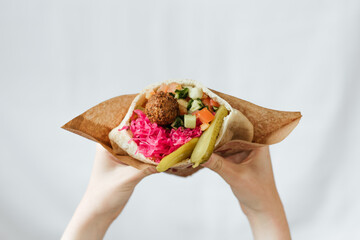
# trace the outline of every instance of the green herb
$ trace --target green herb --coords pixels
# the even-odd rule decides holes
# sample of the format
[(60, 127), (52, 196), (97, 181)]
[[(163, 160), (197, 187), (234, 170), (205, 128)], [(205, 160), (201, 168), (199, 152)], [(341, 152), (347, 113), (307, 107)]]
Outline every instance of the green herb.
[(183, 99), (187, 98), (189, 90), (188, 88), (185, 88), (181, 90), (175, 90), (175, 98), (178, 99)]
[(171, 125), (172, 128), (178, 128), (185, 125), (184, 124), (184, 123), (181, 117), (178, 116), (175, 120)]
[(172, 96), (175, 97), (175, 94), (173, 93), (168, 93)]
[(195, 100), (192, 99), (188, 102), (187, 109), (188, 110), (191, 108), (192, 104), (192, 102)]

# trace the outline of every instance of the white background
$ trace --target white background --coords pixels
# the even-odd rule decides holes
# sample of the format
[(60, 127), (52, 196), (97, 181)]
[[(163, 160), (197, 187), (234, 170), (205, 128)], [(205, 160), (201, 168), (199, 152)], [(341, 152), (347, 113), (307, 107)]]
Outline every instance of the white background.
[[(150, 83), (173, 78), (192, 78), (210, 87), (269, 108), (302, 112), (303, 118), (299, 125), (287, 139), (271, 148), (272, 158), (277, 185), (285, 207), (294, 239), (360, 239), (360, 173), (360, 127), (360, 2), (356, 0), (250, 1), (168, 1), (100, 1), (0, 0), (0, 239), (59, 239), (86, 188), (92, 166), (95, 143), (63, 130), (60, 126), (97, 103), (118, 95), (137, 92)], [(251, 239), (251, 232), (248, 224), (229, 188), (219, 176), (208, 170), (204, 170), (186, 179), (164, 174), (149, 177), (139, 184), (126, 208), (107, 233), (105, 239)]]

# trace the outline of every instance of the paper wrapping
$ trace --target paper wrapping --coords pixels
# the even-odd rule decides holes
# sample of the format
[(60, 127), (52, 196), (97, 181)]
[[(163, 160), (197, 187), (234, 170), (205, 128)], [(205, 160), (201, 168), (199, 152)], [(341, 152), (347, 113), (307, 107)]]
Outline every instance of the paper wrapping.
[[(254, 136), (252, 142), (234, 139), (215, 149), (214, 152), (223, 156), (228, 156), (246, 150), (250, 150), (268, 145), (274, 144), (279, 142), (286, 138), (297, 125), (302, 117), (300, 112), (294, 112), (280, 111), (264, 108), (238, 98), (210, 89), (213, 92), (228, 102), (231, 106), (244, 114), (254, 126)], [(118, 155), (112, 148), (108, 135), (111, 130), (119, 125), (126, 114), (131, 103), (137, 94), (125, 95), (112, 98), (101, 103), (91, 108), (62, 126), (62, 128), (94, 141), (99, 143), (117, 158), (121, 162), (132, 166), (138, 169), (144, 169), (150, 166), (150, 165), (128, 156), (126, 152), (117, 148)], [(170, 169), (166, 172), (184, 177), (191, 175), (203, 167), (192, 168), (191, 166), (180, 171), (176, 169)]]

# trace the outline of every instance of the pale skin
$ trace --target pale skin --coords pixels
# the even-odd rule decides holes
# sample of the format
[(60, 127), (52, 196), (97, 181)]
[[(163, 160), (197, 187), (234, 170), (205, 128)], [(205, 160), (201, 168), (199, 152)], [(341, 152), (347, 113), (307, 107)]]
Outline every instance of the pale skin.
[(230, 186), (242, 209), (249, 221), (252, 231), (254, 239), (259, 240), (287, 240), (291, 239), (290, 232), (284, 209), (275, 184), (269, 151), (269, 147), (263, 147), (250, 151), (246, 151), (224, 158), (216, 154), (212, 154), (210, 158), (203, 166), (207, 167), (218, 173)]
[[(275, 184), (268, 147), (264, 147), (248, 152), (244, 152), (228, 157), (224, 158), (213, 153), (211, 157), (203, 166), (208, 168), (218, 173), (230, 186), (242, 209), (249, 221), (253, 235), (255, 240), (286, 240), (291, 239), (288, 225), (284, 209), (282, 204)], [(155, 167), (149, 167), (143, 170), (139, 170), (127, 165), (115, 162), (112, 155), (99, 145), (97, 145), (93, 170), (89, 182), (88, 188), (63, 234), (62, 239), (65, 240), (75, 239), (80, 240), (84, 239), (91, 240), (103, 239), (104, 235), (111, 224), (118, 216), (125, 206), (136, 186), (143, 178), (157, 172)]]

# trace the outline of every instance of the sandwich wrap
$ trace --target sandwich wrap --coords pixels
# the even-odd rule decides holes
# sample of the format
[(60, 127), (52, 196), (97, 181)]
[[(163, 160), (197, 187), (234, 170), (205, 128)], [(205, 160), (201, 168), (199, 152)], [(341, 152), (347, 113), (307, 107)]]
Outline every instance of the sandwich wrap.
[[(197, 81), (185, 79), (186, 80), (170, 80), (153, 84), (147, 87), (140, 92), (131, 103), (128, 111), (121, 123), (109, 133), (109, 137), (112, 147), (117, 154), (120, 149), (126, 152), (130, 156), (142, 162), (155, 165), (159, 165), (158, 164), (138, 151), (138, 146), (132, 139), (132, 132), (129, 130), (121, 130), (125, 127), (130, 126), (131, 118), (135, 109), (140, 108), (147, 102), (146, 95), (147, 92), (152, 90), (156, 91), (163, 85), (167, 85), (175, 83), (188, 87), (201, 89), (206, 95), (220, 104), (225, 106), (229, 113), (224, 119), (224, 120), (215, 144), (215, 148), (219, 147), (230, 141), (232, 139), (238, 139), (251, 142), (253, 138), (254, 132), (253, 126), (249, 120), (239, 111), (233, 108), (230, 104)], [(184, 169), (192, 165), (189, 158), (188, 158), (172, 167), (179, 170)]]
[[(213, 152), (223, 156), (228, 156), (243, 151), (249, 151), (253, 149), (277, 143), (286, 138), (297, 125), (301, 118), (301, 112), (292, 112), (280, 111), (264, 108), (246, 101), (215, 90), (208, 89), (213, 93), (224, 100), (234, 109), (239, 111), (250, 121), (253, 126), (253, 137), (252, 141), (248, 141), (240, 139), (238, 134), (233, 135), (232, 139), (222, 145), (218, 145)], [(132, 103), (139, 94), (130, 94), (128, 95), (123, 95), (106, 100), (93, 107), (66, 123), (62, 128), (99, 143), (112, 154), (115, 156), (118, 161), (140, 169), (148, 168), (151, 164), (145, 163), (134, 158), (115, 144), (112, 146), (109, 137), (109, 132), (120, 124), (127, 114)], [(184, 169), (170, 168), (167, 173), (185, 177), (191, 175), (203, 167), (192, 168), (191, 166)]]

